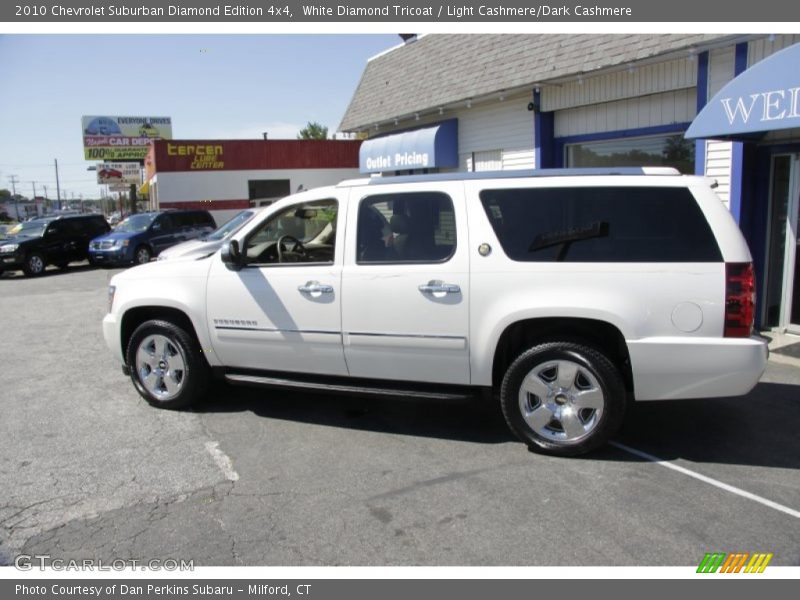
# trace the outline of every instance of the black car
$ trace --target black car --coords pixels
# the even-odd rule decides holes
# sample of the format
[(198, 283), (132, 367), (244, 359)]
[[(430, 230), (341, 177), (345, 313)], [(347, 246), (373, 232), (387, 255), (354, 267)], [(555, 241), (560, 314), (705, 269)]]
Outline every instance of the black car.
[(86, 215), (45, 217), (23, 223), (22, 229), (15, 234), (0, 242), (0, 274), (7, 270), (22, 270), (28, 277), (42, 274), (49, 263), (65, 269), (70, 262), (86, 260), (88, 256), (88, 249), (90, 240), (109, 231), (110, 227), (102, 215)]

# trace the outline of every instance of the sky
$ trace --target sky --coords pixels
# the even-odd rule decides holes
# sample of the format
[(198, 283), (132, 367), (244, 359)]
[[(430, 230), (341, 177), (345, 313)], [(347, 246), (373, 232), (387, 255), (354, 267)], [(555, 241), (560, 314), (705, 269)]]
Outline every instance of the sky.
[(85, 170), (96, 162), (83, 160), (81, 121), (82, 115), (141, 116), (171, 116), (173, 138), (262, 139), (262, 132), (269, 132), (269, 139), (293, 138), (308, 121), (317, 121), (329, 127), (329, 134), (335, 132), (369, 58), (400, 43), (400, 37), (388, 34), (372, 35), (41, 35), (0, 35), (0, 187), (11, 190), (10, 175), (17, 175), (17, 192), (32, 197), (35, 180), (37, 195), (42, 195), (46, 184), (48, 197), (56, 198), (54, 159), (58, 159), (62, 196), (93, 198), (100, 196), (95, 174)]

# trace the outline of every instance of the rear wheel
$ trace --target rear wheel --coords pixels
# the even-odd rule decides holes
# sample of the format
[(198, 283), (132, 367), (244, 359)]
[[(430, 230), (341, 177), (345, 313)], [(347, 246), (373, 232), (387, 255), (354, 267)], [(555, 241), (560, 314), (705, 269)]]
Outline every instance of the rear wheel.
[(580, 344), (564, 342), (552, 342), (536, 346), (521, 354), (507, 370), (501, 389), (501, 400), (504, 416), (511, 430), (534, 451), (561, 456), (572, 456), (589, 452), (604, 444), (618, 431), (623, 419), (626, 402), (626, 392), (620, 372), (606, 356), (593, 348)]
[(176, 409), (188, 407), (203, 396), (208, 387), (209, 369), (207, 364), (192, 336), (182, 328), (168, 321), (152, 320), (142, 324), (134, 331), (127, 348), (126, 359), (134, 386), (142, 397), (153, 406), (170, 409)]
[(40, 275), (44, 272), (46, 265), (44, 258), (41, 254), (35, 252), (28, 255), (23, 266), (23, 272), (28, 276), (36, 276)]

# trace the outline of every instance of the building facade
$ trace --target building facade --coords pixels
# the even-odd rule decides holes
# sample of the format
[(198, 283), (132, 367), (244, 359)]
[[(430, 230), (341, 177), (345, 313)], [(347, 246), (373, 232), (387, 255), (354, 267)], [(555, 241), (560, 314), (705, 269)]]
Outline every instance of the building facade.
[[(404, 173), (574, 167), (634, 166), (672, 166), (684, 173), (714, 177), (719, 198), (728, 207), (749, 241), (758, 277), (759, 313), (756, 318), (761, 327), (800, 331), (800, 290), (796, 271), (798, 171), (800, 129), (784, 129), (745, 139), (687, 139), (684, 134), (707, 102), (736, 77), (774, 53), (800, 42), (800, 35), (429, 35), (412, 39), (369, 60), (339, 130), (366, 136), (360, 155), (360, 171), (385, 176)], [(800, 85), (787, 80), (786, 90)]]
[(262, 206), (299, 190), (335, 184), (342, 180), (358, 176), (358, 156), (360, 141), (314, 140), (157, 140), (152, 143), (145, 162), (146, 182), (151, 210), (178, 208), (206, 209), (212, 212), (218, 224), (222, 224), (241, 210), (249, 207)]

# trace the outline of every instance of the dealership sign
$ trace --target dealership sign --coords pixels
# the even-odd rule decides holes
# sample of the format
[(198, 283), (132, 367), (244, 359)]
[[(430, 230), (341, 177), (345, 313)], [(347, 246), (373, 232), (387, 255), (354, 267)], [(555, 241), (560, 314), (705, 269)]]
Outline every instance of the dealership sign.
[(141, 161), (146, 157), (150, 142), (155, 139), (172, 139), (171, 117), (103, 116), (82, 116), (82, 130), (85, 159), (90, 160), (94, 159), (118, 161)]
[(137, 162), (106, 162), (96, 164), (97, 184), (123, 184), (127, 186), (134, 184), (138, 185), (141, 181), (140, 167)]

